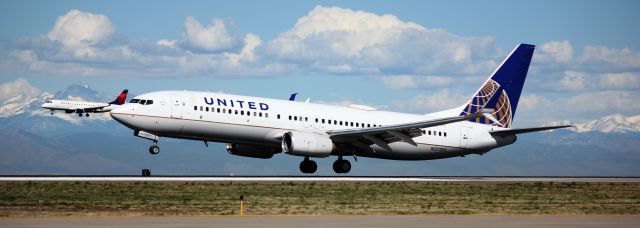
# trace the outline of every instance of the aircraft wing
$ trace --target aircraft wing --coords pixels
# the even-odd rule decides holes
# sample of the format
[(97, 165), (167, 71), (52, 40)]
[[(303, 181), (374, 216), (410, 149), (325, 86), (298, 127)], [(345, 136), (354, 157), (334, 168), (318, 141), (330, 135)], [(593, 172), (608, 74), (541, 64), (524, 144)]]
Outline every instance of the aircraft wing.
[(412, 145), (418, 146), (412, 138), (420, 136), (423, 134), (421, 128), (425, 128), (463, 121), (479, 117), (486, 113), (490, 113), (494, 110), (483, 110), (476, 113), (460, 116), (448, 117), (430, 120), (407, 123), (369, 128), (360, 128), (341, 130), (328, 131), (326, 132), (333, 141), (337, 143), (341, 143), (350, 144), (359, 148), (367, 150), (371, 150), (368, 145), (375, 144), (390, 152), (391, 148), (387, 144), (398, 141), (403, 141)]
[(543, 127), (525, 128), (521, 128), (511, 129), (501, 130), (491, 131), (490, 134), (496, 136), (505, 136), (519, 134), (535, 132), (549, 130), (563, 128), (572, 127), (574, 126), (568, 125), (563, 125), (559, 126), (551, 126)]
[(109, 104), (105, 104), (102, 106), (93, 107), (87, 108), (82, 108), (80, 109), (84, 111), (82, 112), (89, 113), (93, 113), (102, 112), (104, 108), (110, 106)]

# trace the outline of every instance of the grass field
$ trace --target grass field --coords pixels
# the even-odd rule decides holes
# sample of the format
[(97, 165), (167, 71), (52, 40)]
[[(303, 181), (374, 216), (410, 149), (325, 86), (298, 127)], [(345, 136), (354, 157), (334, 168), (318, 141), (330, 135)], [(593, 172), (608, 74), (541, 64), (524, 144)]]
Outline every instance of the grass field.
[(399, 215), (426, 214), (640, 214), (640, 183), (481, 183), (407, 183), (403, 182), (365, 183), (214, 183), (188, 182), (184, 183), (122, 182), (107, 183), (97, 182), (5, 182), (0, 184), (0, 216), (33, 217), (60, 216), (116, 216), (203, 215), (239, 215), (239, 195), (244, 194), (244, 215), (300, 214)]

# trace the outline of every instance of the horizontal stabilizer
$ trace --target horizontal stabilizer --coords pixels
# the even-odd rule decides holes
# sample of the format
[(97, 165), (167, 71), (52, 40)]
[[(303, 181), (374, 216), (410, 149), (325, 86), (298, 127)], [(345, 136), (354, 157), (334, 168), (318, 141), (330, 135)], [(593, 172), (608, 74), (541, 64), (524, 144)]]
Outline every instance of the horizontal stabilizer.
[(496, 136), (503, 136), (519, 134), (535, 132), (549, 130), (563, 128), (572, 127), (574, 126), (568, 125), (563, 125), (559, 126), (551, 126), (545, 127), (525, 128), (511, 129), (505, 130), (501, 130), (491, 131), (490, 134)]

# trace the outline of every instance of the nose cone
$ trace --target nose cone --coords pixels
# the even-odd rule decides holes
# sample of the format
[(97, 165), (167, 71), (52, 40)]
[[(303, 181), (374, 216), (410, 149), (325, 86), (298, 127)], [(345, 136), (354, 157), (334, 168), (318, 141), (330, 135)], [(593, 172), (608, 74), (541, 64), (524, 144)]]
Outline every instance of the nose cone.
[(112, 110), (110, 112), (111, 117), (122, 124), (126, 126), (131, 127), (131, 121), (133, 117), (133, 108), (129, 106), (125, 105), (122, 105), (122, 106), (115, 108)]
[(45, 103), (41, 105), (41, 108), (51, 108), (51, 104), (49, 103)]

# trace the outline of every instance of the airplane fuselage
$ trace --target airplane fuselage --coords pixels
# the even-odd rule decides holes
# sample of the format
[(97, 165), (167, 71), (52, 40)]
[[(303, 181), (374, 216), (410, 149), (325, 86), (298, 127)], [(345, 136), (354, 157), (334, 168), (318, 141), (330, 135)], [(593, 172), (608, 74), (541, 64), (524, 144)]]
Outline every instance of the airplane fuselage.
[[(144, 105), (133, 103), (128, 103), (110, 113), (113, 118), (133, 130), (147, 132), (160, 137), (166, 137), (267, 147), (280, 150), (283, 133), (294, 131), (311, 132), (319, 134), (334, 130), (375, 127), (429, 120), (454, 115), (457, 109), (424, 115), (419, 115), (337, 106), (215, 93), (184, 91), (162, 91), (140, 95), (133, 99), (154, 101), (152, 105)], [(494, 148), (510, 144), (515, 141), (515, 137), (494, 137), (488, 133), (490, 129), (497, 127), (465, 121), (422, 129), (422, 135), (414, 138), (416, 146), (400, 141), (388, 143), (391, 150), (387, 150), (375, 144), (369, 146), (372, 150), (362, 150), (351, 147), (335, 147), (330, 155), (354, 155), (367, 157), (402, 160), (426, 160), (485, 153)], [(329, 154), (308, 154), (309, 157), (325, 157)]]

